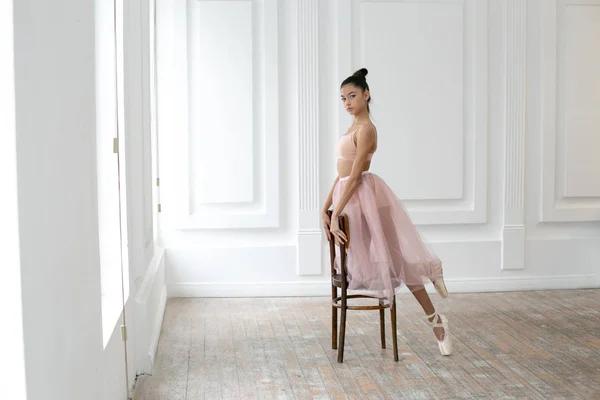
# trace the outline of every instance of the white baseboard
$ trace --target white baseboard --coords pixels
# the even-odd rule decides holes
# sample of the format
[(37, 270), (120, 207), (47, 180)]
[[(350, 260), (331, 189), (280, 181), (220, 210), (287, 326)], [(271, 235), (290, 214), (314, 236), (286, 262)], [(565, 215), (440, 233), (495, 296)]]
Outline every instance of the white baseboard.
[[(250, 283), (185, 283), (168, 285), (168, 297), (283, 297), (312, 296), (326, 296), (330, 295), (331, 286), (329, 281), (317, 281), (313, 282), (272, 282)], [(446, 279), (448, 290), (452, 293), (515, 291), (567, 289), (600, 288), (600, 275), (588, 274), (584, 275), (550, 276), (542, 277), (505, 277), (462, 279)], [(434, 287), (427, 287), (428, 291), (435, 293)], [(400, 292), (409, 291), (405, 287)]]
[(525, 226), (504, 226), (502, 234), (501, 266), (502, 270), (521, 270), (525, 269), (526, 245), (526, 233)]
[(159, 247), (155, 247), (154, 256), (146, 269), (143, 279), (135, 299), (138, 314), (136, 320), (136, 331), (138, 335), (136, 342), (136, 352), (137, 356), (136, 373), (151, 373), (160, 336), (167, 299), (167, 288), (165, 284), (165, 250)]
[(164, 263), (165, 251), (163, 248), (156, 246), (155, 248), (154, 255), (144, 274), (143, 280), (138, 290), (136, 298), (136, 302), (139, 304), (146, 304), (149, 300), (152, 289), (159, 270), (161, 266), (161, 263)]
[(160, 338), (161, 331), (167, 302), (167, 287), (165, 286), (161, 292), (159, 305), (156, 316), (154, 320), (155, 322), (152, 328), (150, 346), (149, 345), (148, 355), (150, 359), (150, 364), (151, 370), (153, 367), (156, 353)]
[(457, 293), (482, 292), (517, 291), (542, 290), (576, 289), (591, 288), (600, 288), (600, 275), (590, 274), (582, 274), (580, 275), (544, 276), (503, 277), (467, 279), (447, 280), (448, 290)]
[(241, 283), (187, 283), (171, 284), (167, 285), (169, 298), (176, 297), (286, 297), (309, 296), (321, 296), (330, 293), (330, 286), (329, 282), (319, 281), (313, 282), (263, 282)]

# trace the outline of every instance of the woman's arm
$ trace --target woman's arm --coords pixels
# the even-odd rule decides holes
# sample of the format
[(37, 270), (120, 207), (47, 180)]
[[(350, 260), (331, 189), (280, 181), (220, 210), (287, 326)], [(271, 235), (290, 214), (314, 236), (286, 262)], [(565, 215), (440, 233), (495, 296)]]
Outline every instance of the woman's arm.
[(332, 204), (333, 193), (336, 186), (339, 180), (339, 176), (338, 175), (334, 181), (329, 193), (324, 205), (322, 209), (322, 212), (326, 213), (328, 211)]
[(329, 208), (332, 204), (332, 199), (334, 190), (339, 180), (339, 176), (337, 176), (333, 184), (326, 201), (321, 212), (321, 217), (324, 229), (326, 233), (328, 240), (331, 240), (330, 223), (330, 219), (328, 213)]

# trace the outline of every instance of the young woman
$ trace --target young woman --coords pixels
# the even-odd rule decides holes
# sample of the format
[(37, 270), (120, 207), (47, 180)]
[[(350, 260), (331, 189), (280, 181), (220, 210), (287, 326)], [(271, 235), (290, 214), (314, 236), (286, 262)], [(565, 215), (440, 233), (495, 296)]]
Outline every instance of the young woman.
[[(347, 253), (348, 290), (358, 290), (377, 291), (381, 297), (386, 297), (391, 300), (397, 288), (403, 283), (408, 287), (423, 309), (432, 327), (442, 356), (452, 353), (452, 345), (448, 330), (448, 322), (446, 317), (437, 313), (424, 287), (425, 283), (432, 282), (441, 297), (446, 298), (448, 294), (443, 278), (441, 262), (425, 245), (401, 202), (388, 185), (378, 176), (369, 172), (372, 157), (377, 149), (377, 131), (370, 119), (369, 103), (371, 99), (369, 87), (366, 81), (367, 69), (360, 69), (341, 83), (341, 98), (346, 111), (354, 117), (354, 123), (340, 139), (337, 148), (337, 169), (338, 173), (322, 211), (323, 225), (329, 240), (335, 240), (336, 244), (346, 243), (346, 235), (339, 229), (338, 218), (342, 213), (348, 216), (350, 240)], [(326, 212), (333, 206), (331, 221)]]

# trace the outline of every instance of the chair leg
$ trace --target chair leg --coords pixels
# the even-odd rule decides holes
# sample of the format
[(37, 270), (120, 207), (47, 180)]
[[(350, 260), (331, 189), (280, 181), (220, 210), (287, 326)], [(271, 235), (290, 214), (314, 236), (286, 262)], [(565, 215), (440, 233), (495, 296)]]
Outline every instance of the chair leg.
[(382, 349), (386, 349), (385, 324), (385, 311), (383, 307), (384, 303), (380, 298), (379, 303), (379, 304), (382, 308), (379, 310), (380, 314), (380, 323), (381, 341)]
[(391, 317), (392, 333), (393, 345), (394, 361), (399, 361), (398, 353), (397, 336), (397, 332), (396, 309), (396, 298), (394, 294), (393, 300), (392, 307), (390, 307)]
[[(338, 331), (337, 327), (338, 321), (338, 309), (332, 305), (332, 349), (337, 349), (337, 339)], [(337, 287), (333, 286), (332, 287), (332, 302), (337, 296)]]
[(338, 363), (343, 363), (343, 358), (345, 339), (346, 318), (347, 308), (347, 293), (345, 288), (342, 288), (341, 303), (341, 315), (340, 328), (339, 339), (338, 356), (338, 360), (337, 358)]

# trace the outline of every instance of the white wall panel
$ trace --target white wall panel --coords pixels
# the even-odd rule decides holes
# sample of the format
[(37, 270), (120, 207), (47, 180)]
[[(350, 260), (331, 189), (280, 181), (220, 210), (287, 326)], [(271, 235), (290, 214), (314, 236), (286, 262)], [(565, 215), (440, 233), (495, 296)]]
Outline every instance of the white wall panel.
[(600, 59), (597, 45), (600, 34), (600, 0), (570, 1), (540, 2), (541, 33), (542, 109), (543, 159), (542, 163), (543, 183), (541, 221), (600, 221), (600, 184), (597, 178), (600, 173), (600, 164), (595, 151), (600, 143), (600, 118), (597, 113), (600, 108), (600, 92), (597, 76)]
[(600, 145), (600, 50), (598, 46), (600, 42), (600, 3), (595, 6), (569, 6), (565, 8), (564, 23), (564, 57), (562, 61), (564, 69), (564, 100), (561, 104), (564, 115), (564, 161), (565, 197), (600, 197), (600, 158), (598, 152)]
[(380, 147), (376, 157), (376, 167), (390, 177), (388, 181), (404, 200), (460, 200), (463, 196), (463, 160), (464, 132), (463, 75), (464, 67), (463, 4), (410, 3), (388, 2), (373, 3), (365, 2), (361, 8), (361, 65), (368, 65), (372, 75), (368, 77), (374, 98), (374, 118), (379, 130)]
[(251, 1), (199, 1), (190, 3), (190, 33), (188, 37), (190, 130), (189, 149), (190, 158), (191, 212), (195, 212), (208, 203), (250, 203), (254, 201), (254, 155), (255, 151), (253, 117), (256, 108), (260, 108), (259, 96), (254, 97), (253, 84), (254, 59), (253, 54), (253, 21)]
[[(339, 55), (338, 78), (340, 82), (355, 70), (364, 66), (370, 70), (368, 81), (373, 95), (372, 108), (374, 122), (378, 128), (380, 146), (373, 162), (373, 171), (380, 174), (406, 203), (416, 224), (433, 224), (481, 223), (486, 221), (487, 173), (487, 1), (381, 1), (353, 0), (352, 4), (338, 0), (338, 25)], [(340, 105), (337, 111), (339, 116), (339, 133), (343, 132), (351, 122)]]
[(189, 1), (179, 0), (172, 3), (172, 33), (178, 43), (163, 42), (163, 48), (172, 51), (173, 58), (161, 60), (159, 70), (175, 75), (161, 78), (161, 86), (169, 104), (160, 105), (163, 118), (159, 128), (163, 134), (169, 132), (169, 142), (161, 146), (161, 194), (163, 202), (163, 220), (172, 229), (194, 230), (278, 227), (279, 221), (279, 208), (278, 35), (278, 0), (254, 1)]

